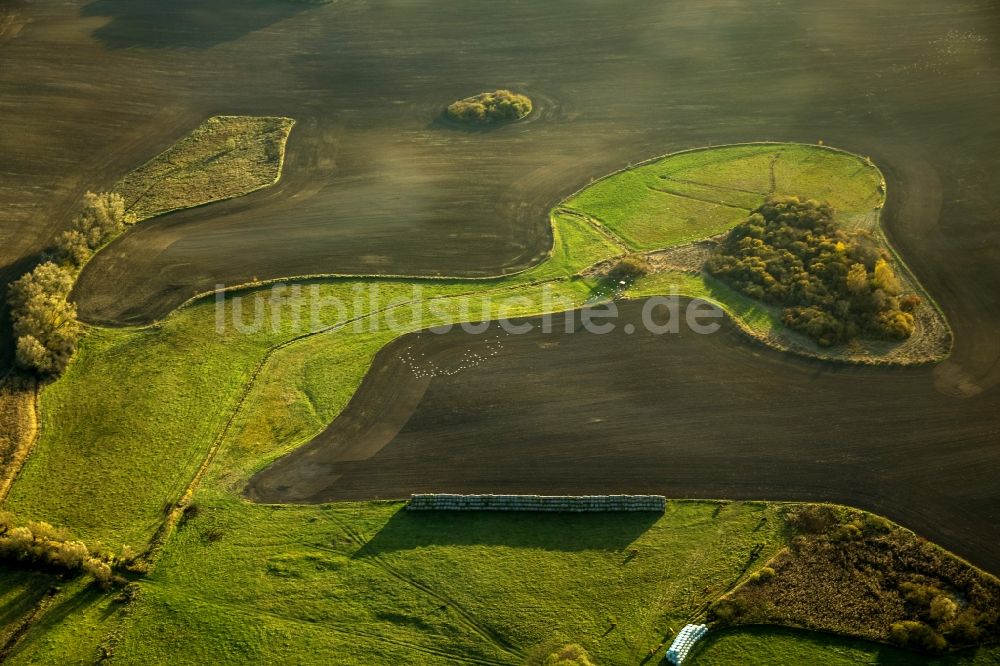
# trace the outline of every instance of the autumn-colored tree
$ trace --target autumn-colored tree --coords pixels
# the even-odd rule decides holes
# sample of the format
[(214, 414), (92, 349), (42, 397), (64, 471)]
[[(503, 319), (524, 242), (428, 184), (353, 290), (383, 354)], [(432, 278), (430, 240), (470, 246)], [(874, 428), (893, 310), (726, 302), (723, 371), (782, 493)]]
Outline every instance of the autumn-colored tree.
[(957, 614), (958, 608), (958, 604), (951, 598), (944, 593), (935, 597), (931, 602), (929, 608), (929, 615), (931, 619), (940, 624), (947, 623), (954, 619)]
[(868, 293), (870, 289), (870, 284), (868, 274), (864, 265), (860, 263), (854, 263), (849, 270), (846, 279), (847, 288), (855, 295), (860, 295)]
[(131, 221), (126, 211), (124, 200), (118, 193), (96, 193), (88, 192), (84, 196), (83, 208), (74, 222), (74, 227), (86, 236), (90, 247), (95, 249), (112, 237), (122, 232), (127, 224)]
[(81, 571), (91, 575), (99, 586), (106, 589), (113, 584), (124, 584), (125, 580), (115, 575), (111, 566), (117, 562), (113, 555), (98, 547), (92, 550), (84, 543), (73, 539), (64, 531), (44, 522), (31, 522), (26, 525), (15, 525), (10, 514), (0, 512), (0, 560), (12, 561), (21, 564), (35, 564), (70, 572)]
[(789, 327), (805, 333), (823, 347), (845, 342), (862, 335), (878, 339), (901, 340), (910, 336), (915, 326), (914, 311), (921, 301), (914, 296), (901, 294), (901, 285), (884, 253), (870, 234), (844, 232), (835, 222), (832, 208), (827, 204), (795, 197), (772, 197), (750, 214), (746, 221), (734, 228), (713, 252), (705, 266), (707, 271), (752, 298), (783, 307), (783, 321)]
[(880, 288), (888, 294), (894, 296), (899, 295), (901, 289), (901, 285), (892, 268), (884, 258), (879, 258), (875, 263), (872, 283), (876, 288)]
[(899, 645), (907, 648), (929, 652), (941, 652), (947, 645), (946, 640), (937, 632), (929, 626), (920, 621), (900, 621), (891, 625), (890, 632), (890, 639)]
[(76, 318), (78, 310), (68, 299), (76, 274), (96, 250), (122, 232), (135, 219), (127, 213), (124, 201), (119, 194), (87, 192), (84, 196), (82, 208), (69, 229), (60, 234), (55, 240), (53, 261), (43, 263), (10, 285), (8, 296), (16, 341), (16, 360), (19, 366), (44, 374), (57, 374), (64, 369), (75, 351), (82, 329)]
[(115, 193), (95, 193), (87, 192), (84, 197), (82, 210), (74, 220), (72, 228), (57, 236), (55, 243), (57, 261), (79, 267), (85, 263), (93, 252), (122, 232), (128, 224), (134, 223), (134, 218), (127, 213), (123, 198)]
[(76, 319), (76, 306), (67, 300), (73, 284), (73, 273), (51, 262), (45, 262), (10, 285), (8, 296), (16, 341), (16, 360), (19, 366), (45, 374), (55, 374), (63, 370), (74, 352), (82, 330)]
[(58, 263), (68, 263), (75, 267), (82, 267), (90, 258), (93, 253), (85, 234), (75, 229), (71, 229), (63, 232), (55, 238), (55, 255)]

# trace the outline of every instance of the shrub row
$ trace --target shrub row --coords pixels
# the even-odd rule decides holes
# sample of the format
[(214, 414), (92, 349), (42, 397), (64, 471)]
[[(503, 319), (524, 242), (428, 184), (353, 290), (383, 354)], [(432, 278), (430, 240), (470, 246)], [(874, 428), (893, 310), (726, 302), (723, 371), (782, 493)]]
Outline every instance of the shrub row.
[(89, 574), (102, 589), (125, 583), (124, 579), (114, 574), (114, 567), (119, 565), (133, 568), (134, 556), (126, 547), (119, 556), (98, 548), (91, 548), (82, 542), (71, 538), (66, 532), (44, 522), (31, 522), (24, 526), (15, 525), (9, 514), (0, 511), (0, 559), (14, 564), (48, 568), (58, 571)]
[(16, 363), (22, 368), (44, 375), (55, 375), (63, 372), (75, 350), (83, 329), (77, 320), (77, 308), (69, 298), (76, 277), (93, 252), (119, 234), (134, 220), (126, 213), (123, 199), (115, 193), (96, 194), (89, 192), (85, 196), (82, 210), (74, 220), (72, 227), (58, 236), (47, 260), (9, 285), (8, 294), (16, 346)]

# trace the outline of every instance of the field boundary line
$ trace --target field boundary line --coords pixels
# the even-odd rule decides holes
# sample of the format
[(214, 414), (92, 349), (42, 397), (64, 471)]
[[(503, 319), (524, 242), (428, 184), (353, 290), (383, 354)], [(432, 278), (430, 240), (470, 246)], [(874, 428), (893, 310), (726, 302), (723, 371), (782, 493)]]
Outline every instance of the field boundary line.
[(659, 179), (669, 182), (675, 182), (703, 187), (712, 189), (749, 194), (762, 197), (767, 197), (768, 193), (736, 187), (728, 186), (681, 178), (668, 175), (660, 175)]
[(646, 186), (652, 191), (700, 202), (708, 204), (721, 206), (749, 212), (752, 209), (718, 200), (700, 197), (668, 189), (664, 187), (655, 187), (650, 185)]
[(581, 220), (588, 224), (598, 232), (624, 252), (628, 253), (632, 251), (627, 241), (595, 217), (572, 208), (560, 206), (554, 213), (562, 213)]

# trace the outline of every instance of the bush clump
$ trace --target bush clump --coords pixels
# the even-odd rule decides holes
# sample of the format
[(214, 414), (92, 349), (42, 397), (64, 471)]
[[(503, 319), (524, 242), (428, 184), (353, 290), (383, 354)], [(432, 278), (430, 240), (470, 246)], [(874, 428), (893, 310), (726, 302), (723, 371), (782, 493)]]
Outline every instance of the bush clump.
[(608, 274), (609, 278), (615, 281), (621, 281), (629, 283), (650, 273), (651, 267), (647, 259), (643, 255), (637, 254), (630, 254), (621, 258), (611, 269)]
[(890, 637), (897, 645), (919, 651), (934, 653), (943, 651), (947, 645), (945, 639), (928, 625), (918, 621), (901, 621), (893, 624), (890, 629)]
[(470, 123), (483, 124), (518, 120), (528, 115), (532, 109), (532, 102), (527, 96), (515, 93), (508, 90), (497, 90), (493, 92), (486, 92), (454, 102), (448, 106), (446, 113), (449, 118), (457, 121)]
[(63, 531), (43, 522), (34, 522), (24, 526), (16, 526), (8, 514), (0, 512), (0, 559), (17, 564), (30, 564), (64, 571), (88, 573), (103, 590), (114, 584), (121, 584), (125, 581), (114, 574), (112, 566), (115, 562), (114, 555), (90, 548), (82, 542), (72, 539)]
[(83, 208), (74, 220), (71, 228), (57, 236), (54, 249), (56, 262), (80, 268), (88, 261), (93, 252), (124, 231), (134, 220), (126, 211), (125, 202), (118, 193), (104, 193), (96, 194), (88, 191), (84, 197)]
[(68, 300), (74, 281), (74, 274), (69, 270), (52, 262), (45, 262), (9, 285), (8, 297), (16, 342), (16, 362), (20, 367), (45, 375), (58, 374), (64, 369), (75, 351), (82, 329), (76, 319), (76, 306)]
[(725, 626), (737, 624), (740, 620), (749, 610), (748, 604), (742, 597), (722, 597), (714, 602), (709, 608), (708, 615), (710, 620)]
[(881, 340), (904, 340), (912, 334), (914, 327), (913, 312), (921, 300), (913, 294), (904, 294), (885, 252), (879, 248), (871, 235), (864, 232), (847, 233), (836, 226), (830, 205), (796, 197), (775, 197), (768, 200), (728, 234), (706, 263), (707, 271), (746, 295), (770, 304), (784, 306), (783, 321), (788, 326), (807, 335), (823, 347), (848, 342), (862, 336)]
[(786, 519), (789, 525), (793, 527), (797, 532), (805, 534), (823, 534), (839, 524), (840, 518), (832, 506), (820, 504), (806, 504), (789, 513)]
[(775, 569), (769, 566), (764, 566), (759, 570), (750, 575), (747, 582), (756, 583), (764, 583), (769, 581), (775, 577), (776, 573)]
[(9, 285), (8, 297), (16, 342), (16, 363), (22, 368), (43, 375), (56, 375), (63, 371), (75, 351), (82, 329), (76, 318), (76, 306), (68, 300), (76, 275), (96, 250), (122, 232), (134, 219), (126, 211), (122, 197), (113, 193), (95, 194), (87, 191), (80, 211), (70, 229), (57, 236), (52, 252), (52, 257)]

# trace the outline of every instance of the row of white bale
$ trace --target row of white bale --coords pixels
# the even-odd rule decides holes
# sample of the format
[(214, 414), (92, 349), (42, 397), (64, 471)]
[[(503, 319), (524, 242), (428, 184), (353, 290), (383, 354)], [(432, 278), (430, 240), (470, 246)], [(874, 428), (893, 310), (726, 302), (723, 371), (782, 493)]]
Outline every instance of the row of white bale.
[(412, 510), (461, 511), (592, 512), (664, 512), (666, 504), (666, 497), (658, 495), (594, 495), (572, 496), (516, 495), (475, 494), (471, 495), (453, 494), (416, 494), (411, 496), (406, 508)]
[(692, 624), (687, 624), (676, 636), (666, 653), (666, 657), (669, 663), (680, 666), (687, 657), (697, 641), (701, 639), (708, 631), (708, 627), (703, 624), (696, 625)]

